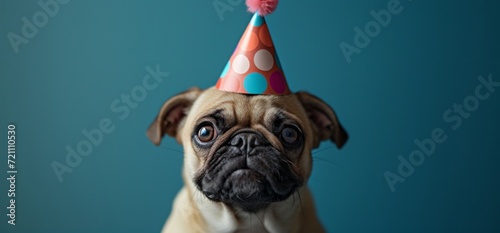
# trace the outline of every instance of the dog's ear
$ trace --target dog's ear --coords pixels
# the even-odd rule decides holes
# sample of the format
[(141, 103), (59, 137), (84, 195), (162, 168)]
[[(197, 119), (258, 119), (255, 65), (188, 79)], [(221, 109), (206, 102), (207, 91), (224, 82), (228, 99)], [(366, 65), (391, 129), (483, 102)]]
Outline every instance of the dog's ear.
[(329, 139), (336, 144), (339, 149), (345, 144), (348, 138), (348, 134), (341, 125), (335, 113), (331, 107), (323, 101), (317, 97), (313, 95), (306, 92), (297, 92), (296, 95), (303, 106), (312, 124), (313, 129), (318, 136), (315, 141), (313, 146), (315, 147), (319, 146), (319, 142), (325, 140)]
[(149, 127), (147, 131), (147, 135), (152, 142), (156, 145), (160, 145), (161, 140), (165, 133), (172, 137), (176, 137), (179, 131), (182, 127), (188, 110), (202, 92), (202, 90), (198, 88), (194, 87), (173, 97), (169, 99), (164, 103), (157, 116), (153, 121)]

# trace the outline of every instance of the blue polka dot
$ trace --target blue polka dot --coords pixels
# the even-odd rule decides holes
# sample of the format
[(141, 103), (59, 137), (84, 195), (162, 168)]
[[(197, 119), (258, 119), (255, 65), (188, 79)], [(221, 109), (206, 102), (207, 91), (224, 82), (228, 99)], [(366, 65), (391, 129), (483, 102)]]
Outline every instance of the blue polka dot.
[(256, 27), (258, 27), (262, 25), (265, 21), (264, 17), (261, 16), (257, 13), (255, 13), (251, 21), (252, 25)]
[(245, 90), (250, 94), (262, 94), (267, 88), (267, 81), (265, 77), (262, 74), (254, 72), (249, 74), (245, 77), (243, 85)]
[(221, 73), (220, 78), (224, 78), (222, 77), (226, 76), (227, 72), (228, 72), (230, 65), (230, 61), (228, 61), (223, 71), (222, 70), (222, 75)]

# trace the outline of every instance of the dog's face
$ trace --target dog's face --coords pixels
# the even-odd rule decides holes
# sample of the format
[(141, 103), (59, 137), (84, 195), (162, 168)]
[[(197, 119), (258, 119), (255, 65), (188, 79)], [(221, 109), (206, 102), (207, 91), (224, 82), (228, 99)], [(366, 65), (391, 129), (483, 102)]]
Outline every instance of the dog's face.
[(319, 145), (320, 140), (332, 139), (340, 149), (347, 139), (347, 135), (337, 119), (333, 110), (321, 100), (304, 92), (284, 96), (266, 95), (248, 95), (226, 92), (212, 88), (204, 91), (197, 89), (191, 89), (172, 98), (165, 103), (157, 117), (148, 130), (148, 136), (158, 146), (164, 133), (174, 137), (184, 146), (185, 159), (184, 164), (184, 178), (188, 188), (196, 189), (209, 199), (216, 202), (221, 202), (231, 207), (241, 209), (248, 212), (255, 212), (265, 208), (271, 203), (285, 200), (306, 183), (311, 173), (312, 165), (311, 150)]

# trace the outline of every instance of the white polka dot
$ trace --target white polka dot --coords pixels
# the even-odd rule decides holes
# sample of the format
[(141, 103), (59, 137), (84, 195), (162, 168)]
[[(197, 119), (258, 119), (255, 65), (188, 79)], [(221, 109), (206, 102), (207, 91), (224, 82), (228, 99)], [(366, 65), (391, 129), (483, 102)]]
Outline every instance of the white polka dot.
[(254, 56), (254, 62), (258, 69), (265, 71), (269, 71), (273, 67), (274, 63), (274, 60), (272, 55), (268, 50), (262, 49), (258, 51), (257, 51)]
[(234, 58), (232, 66), (233, 71), (239, 74), (243, 74), (247, 72), (250, 66), (250, 63), (248, 59), (245, 55), (238, 55)]

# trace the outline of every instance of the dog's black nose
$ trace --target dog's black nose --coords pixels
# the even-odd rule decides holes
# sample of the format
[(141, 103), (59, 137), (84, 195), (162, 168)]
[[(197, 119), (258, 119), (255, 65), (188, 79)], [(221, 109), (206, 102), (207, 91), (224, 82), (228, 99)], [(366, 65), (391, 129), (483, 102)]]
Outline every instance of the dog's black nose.
[(248, 155), (254, 148), (267, 145), (268, 143), (262, 136), (256, 133), (247, 132), (243, 132), (237, 134), (232, 137), (229, 144), (232, 146), (238, 147), (240, 150)]

